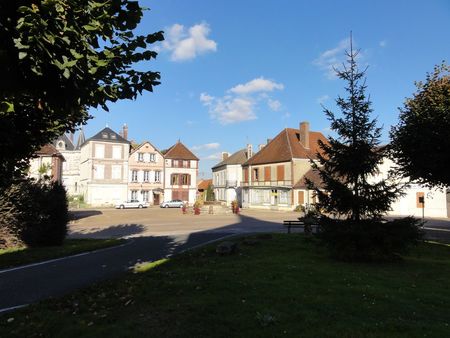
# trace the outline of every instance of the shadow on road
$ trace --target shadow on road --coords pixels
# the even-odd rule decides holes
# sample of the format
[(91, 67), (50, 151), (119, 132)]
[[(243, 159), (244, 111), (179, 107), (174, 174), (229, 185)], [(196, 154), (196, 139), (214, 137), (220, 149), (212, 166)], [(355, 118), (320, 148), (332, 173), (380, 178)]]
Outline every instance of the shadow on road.
[(98, 210), (70, 210), (69, 213), (70, 220), (78, 220), (80, 219), (89, 217), (104, 214), (100, 211)]
[(107, 227), (91, 228), (84, 231), (83, 229), (76, 231), (71, 231), (70, 234), (72, 238), (118, 238), (134, 236), (141, 234), (145, 230), (145, 226), (140, 224), (124, 224), (114, 225)]

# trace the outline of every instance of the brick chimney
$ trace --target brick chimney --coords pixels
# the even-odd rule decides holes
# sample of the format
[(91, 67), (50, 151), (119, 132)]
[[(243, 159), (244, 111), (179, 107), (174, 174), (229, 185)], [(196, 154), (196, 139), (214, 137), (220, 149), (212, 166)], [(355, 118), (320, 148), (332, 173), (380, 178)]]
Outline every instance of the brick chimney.
[(247, 158), (251, 158), (253, 156), (252, 145), (253, 144), (247, 144)]
[(123, 136), (124, 139), (128, 140), (128, 127), (126, 123), (123, 126), (122, 132)]
[(227, 152), (222, 152), (222, 161), (226, 160), (229, 156), (229, 153)]
[(309, 131), (309, 122), (303, 121), (305, 122), (301, 122), (299, 127), (300, 133), (300, 141), (304, 147), (308, 149), (310, 148)]

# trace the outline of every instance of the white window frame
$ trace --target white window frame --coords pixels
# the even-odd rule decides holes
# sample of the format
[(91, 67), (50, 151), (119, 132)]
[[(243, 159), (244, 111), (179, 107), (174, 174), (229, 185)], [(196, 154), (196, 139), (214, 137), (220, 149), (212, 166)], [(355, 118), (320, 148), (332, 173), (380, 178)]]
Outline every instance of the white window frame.
[(162, 171), (158, 170), (156, 171), (155, 172), (155, 182), (160, 183), (161, 181), (161, 172)]
[(104, 158), (105, 156), (105, 145), (103, 144), (95, 144), (95, 158)]
[(149, 182), (150, 172), (149, 170), (144, 170), (143, 173), (143, 181), (145, 182)]
[(138, 171), (136, 170), (132, 170), (131, 173), (131, 181), (134, 182), (138, 182)]
[(93, 171), (94, 171), (93, 175), (94, 179), (104, 179), (104, 165), (100, 164), (94, 164), (93, 167)]
[(122, 159), (122, 146), (112, 146), (112, 158), (115, 159)]
[(120, 165), (112, 165), (111, 170), (111, 179), (122, 179), (122, 166)]
[(144, 162), (144, 153), (140, 152), (138, 152), (138, 162)]

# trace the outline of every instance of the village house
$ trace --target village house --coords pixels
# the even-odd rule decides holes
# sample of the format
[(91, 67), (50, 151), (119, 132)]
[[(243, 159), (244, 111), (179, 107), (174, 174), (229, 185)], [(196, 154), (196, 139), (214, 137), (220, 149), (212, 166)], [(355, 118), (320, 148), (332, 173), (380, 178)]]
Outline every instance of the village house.
[(129, 157), (128, 164), (128, 168), (129, 172), (128, 177), (128, 199), (133, 200), (137, 200), (147, 202), (151, 205), (158, 205), (164, 200), (163, 196), (164, 166), (164, 157), (150, 142), (145, 141), (132, 151)]
[(278, 210), (291, 210), (300, 205), (306, 206), (315, 203), (314, 193), (306, 187), (305, 181), (307, 177), (315, 182), (320, 183), (311, 168), (310, 159), (315, 159), (319, 148), (318, 141), (327, 142), (326, 138), (321, 132), (309, 131), (309, 122), (301, 122), (299, 129), (287, 128), (282, 130), (279, 134), (257, 153), (243, 164), (243, 176), (241, 184), (242, 190), (242, 207), (273, 209)]
[(53, 146), (64, 156), (65, 160), (62, 167), (62, 182), (66, 189), (68, 196), (75, 196), (80, 194), (83, 192), (80, 188), (80, 168), (81, 150), (81, 146), (85, 141), (83, 130), (80, 130), (77, 143), (74, 145), (73, 134), (68, 135), (64, 134), (56, 139), (52, 142)]
[(242, 180), (242, 166), (252, 155), (252, 146), (248, 144), (247, 148), (242, 149), (230, 155), (226, 152), (222, 152), (222, 161), (213, 167), (212, 168), (214, 194), (217, 201), (224, 202), (227, 206), (231, 206), (232, 201), (237, 200), (240, 204), (242, 197), (242, 188), (241, 184)]
[(81, 147), (80, 170), (80, 183), (86, 203), (95, 206), (117, 204), (127, 199), (128, 183), (128, 163), (130, 148), (130, 143), (127, 139), (128, 130), (125, 124), (123, 132), (123, 137), (107, 127), (102, 130), (98, 133), (84, 142)]
[(192, 205), (195, 202), (197, 189), (198, 164), (199, 160), (185, 145), (179, 141), (167, 150), (163, 152), (165, 161), (164, 172), (164, 201), (168, 201), (177, 199), (180, 200), (185, 201)]
[(62, 183), (63, 164), (65, 160), (64, 156), (51, 144), (46, 144), (39, 149), (34, 155), (30, 162), (29, 167), (28, 176), (37, 180), (41, 179), (48, 178), (53, 181), (57, 182)]

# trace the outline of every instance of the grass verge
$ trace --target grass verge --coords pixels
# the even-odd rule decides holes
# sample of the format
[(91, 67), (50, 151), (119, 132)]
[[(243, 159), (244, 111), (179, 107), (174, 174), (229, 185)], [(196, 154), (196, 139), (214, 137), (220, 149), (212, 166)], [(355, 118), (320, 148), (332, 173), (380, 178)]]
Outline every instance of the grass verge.
[(31, 248), (22, 247), (7, 249), (0, 249), (0, 269), (3, 269), (28, 264), (66, 256), (113, 246), (123, 243), (123, 240), (117, 239), (66, 239), (62, 246)]
[(212, 245), (150, 264), (143, 264), (122, 278), (85, 289), (60, 299), (46, 301), (0, 317), (0, 331), (3, 337), (81, 337), (274, 337), (450, 337), (450, 247), (428, 243), (419, 246), (401, 262), (389, 264), (350, 264), (330, 260), (323, 249), (313, 240), (307, 240), (300, 234), (279, 234), (267, 239), (256, 238), (256, 242), (240, 238), (238, 252), (230, 256), (217, 256)]

